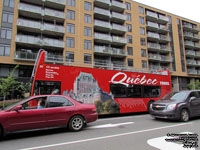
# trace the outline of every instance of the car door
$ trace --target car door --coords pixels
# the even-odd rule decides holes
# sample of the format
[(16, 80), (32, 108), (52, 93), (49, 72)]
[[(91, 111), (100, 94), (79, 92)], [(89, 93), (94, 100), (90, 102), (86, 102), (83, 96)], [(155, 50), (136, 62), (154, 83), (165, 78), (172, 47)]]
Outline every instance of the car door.
[(8, 125), (8, 129), (6, 130), (12, 131), (23, 130), (27, 130), (32, 129), (41, 128), (45, 127), (46, 121), (44, 116), (45, 112), (45, 108), (43, 109), (37, 109), (37, 103), (39, 98), (34, 98), (32, 99), (31, 99), (22, 104), (22, 109), (17, 111), (13, 110), (9, 112), (8, 113), (8, 119), (7, 123)]
[(67, 125), (67, 122), (72, 115), (76, 109), (75, 110), (75, 105), (65, 97), (63, 96), (49, 96), (47, 104), (47, 111), (45, 113), (45, 117), (47, 121), (47, 127), (50, 127), (63, 126)]
[[(191, 92), (188, 98), (190, 103), (190, 108), (191, 114), (192, 116), (196, 116), (200, 114), (200, 98), (198, 93), (196, 92)], [(191, 97), (196, 97), (192, 99), (191, 98)]]

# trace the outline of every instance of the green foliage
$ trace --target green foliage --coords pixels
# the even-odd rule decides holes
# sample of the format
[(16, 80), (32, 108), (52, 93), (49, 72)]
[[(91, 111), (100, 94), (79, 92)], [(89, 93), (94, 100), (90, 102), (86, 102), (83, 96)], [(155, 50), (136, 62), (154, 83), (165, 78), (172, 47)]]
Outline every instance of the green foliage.
[(194, 82), (191, 80), (188, 86), (190, 90), (195, 89), (200, 89), (200, 81), (198, 80), (195, 81), (197, 82)]
[(190, 90), (194, 89), (195, 87), (195, 83), (191, 81), (190, 82), (188, 86)]
[(112, 100), (108, 100), (104, 102), (99, 101), (95, 101), (95, 103), (94, 103), (97, 109), (97, 113), (100, 114), (109, 114), (120, 113), (120, 111), (119, 104)]
[(196, 80), (195, 87), (195, 89), (200, 89), (200, 81), (198, 80)]
[(0, 104), (0, 109), (11, 105), (14, 104), (20, 100), (11, 101), (9, 100), (1, 103)]

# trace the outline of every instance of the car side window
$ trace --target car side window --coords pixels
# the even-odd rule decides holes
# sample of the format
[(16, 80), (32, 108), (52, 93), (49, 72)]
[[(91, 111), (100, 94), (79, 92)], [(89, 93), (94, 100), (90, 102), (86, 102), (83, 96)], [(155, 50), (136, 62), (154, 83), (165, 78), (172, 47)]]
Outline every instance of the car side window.
[(60, 107), (69, 106), (73, 106), (73, 103), (69, 100), (64, 97), (56, 96), (52, 96), (49, 98), (48, 107)]
[(191, 97), (195, 97), (198, 98), (198, 94), (195, 92), (191, 92), (188, 97), (189, 101)]
[(39, 98), (34, 98), (22, 104), (22, 109), (25, 110), (36, 109), (40, 109), (45, 108), (46, 102), (46, 97), (37, 97)]

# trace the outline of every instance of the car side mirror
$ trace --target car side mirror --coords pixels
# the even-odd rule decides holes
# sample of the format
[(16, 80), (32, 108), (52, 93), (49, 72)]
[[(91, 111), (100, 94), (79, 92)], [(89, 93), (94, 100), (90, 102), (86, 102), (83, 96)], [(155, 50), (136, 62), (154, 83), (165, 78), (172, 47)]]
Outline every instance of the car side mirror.
[(12, 110), (17, 111), (18, 111), (22, 109), (22, 105), (18, 105)]
[(190, 102), (191, 101), (195, 99), (197, 98), (193, 96), (193, 97), (190, 98)]

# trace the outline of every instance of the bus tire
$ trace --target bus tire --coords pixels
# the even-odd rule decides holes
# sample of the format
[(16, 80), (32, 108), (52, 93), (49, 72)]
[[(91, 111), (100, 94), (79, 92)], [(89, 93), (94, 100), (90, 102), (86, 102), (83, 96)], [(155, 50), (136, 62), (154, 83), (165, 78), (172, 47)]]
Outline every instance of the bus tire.
[(150, 105), (154, 102), (154, 100), (150, 100), (147, 105), (147, 111), (148, 113), (150, 109)]
[(70, 131), (74, 131), (74, 132), (82, 130), (82, 128), (83, 128), (85, 123), (84, 122), (84, 118), (83, 117), (79, 115), (74, 115), (76, 116), (73, 116), (70, 120), (68, 127)]

